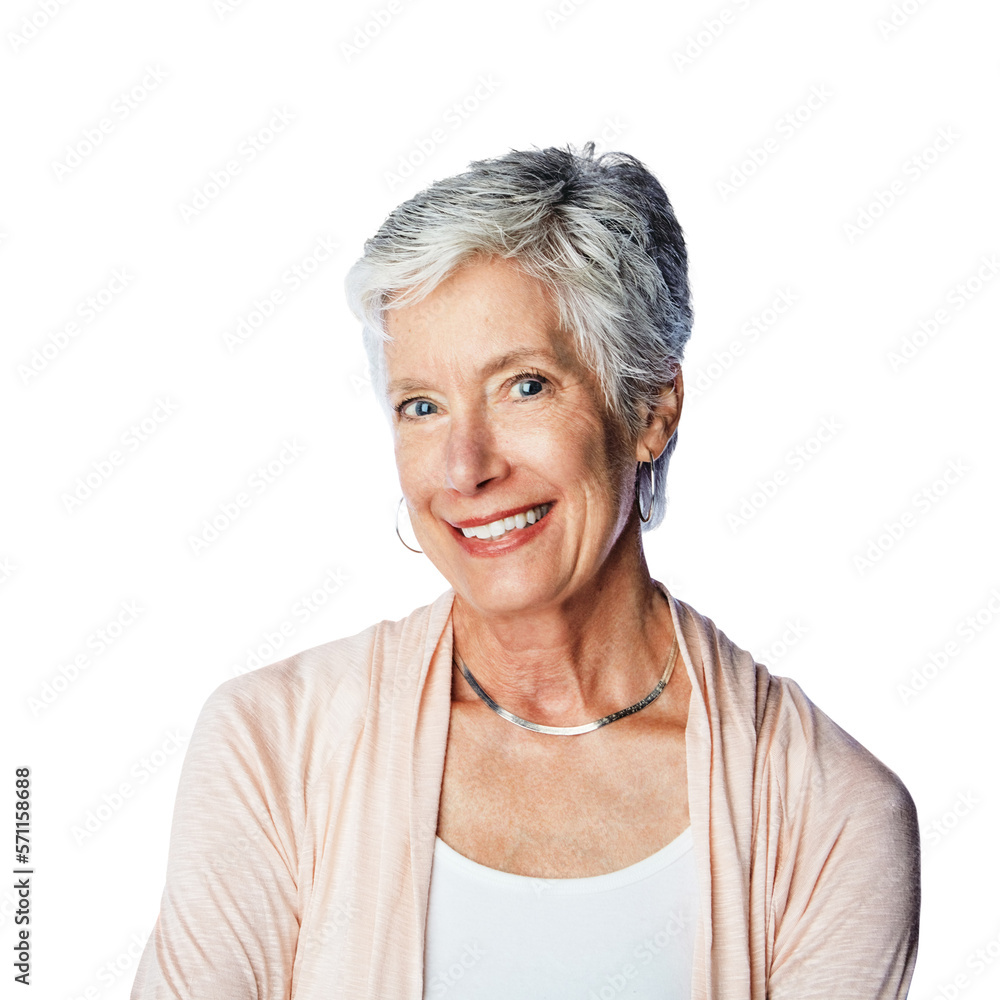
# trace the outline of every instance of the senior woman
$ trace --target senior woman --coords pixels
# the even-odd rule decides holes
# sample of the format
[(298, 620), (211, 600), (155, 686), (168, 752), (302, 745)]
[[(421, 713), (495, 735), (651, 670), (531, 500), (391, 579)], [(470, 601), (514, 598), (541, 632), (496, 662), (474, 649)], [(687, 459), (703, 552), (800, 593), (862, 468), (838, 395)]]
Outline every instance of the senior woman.
[(391, 422), (404, 504), (418, 545), (452, 586), (430, 605), (229, 681), (215, 691), (202, 711), (182, 770), (160, 916), (140, 963), (132, 998), (602, 998), (884, 998), (905, 996), (915, 962), (919, 895), (917, 826), (913, 803), (899, 779), (810, 702), (793, 681), (772, 676), (716, 626), (649, 576), (641, 540), (665, 515), (665, 478), (684, 399), (680, 363), (691, 325), (684, 239), (664, 190), (638, 159), (618, 153), (596, 157), (587, 147), (509, 152), (435, 184), (391, 213), (348, 276), (350, 301), (362, 321), (376, 392)]

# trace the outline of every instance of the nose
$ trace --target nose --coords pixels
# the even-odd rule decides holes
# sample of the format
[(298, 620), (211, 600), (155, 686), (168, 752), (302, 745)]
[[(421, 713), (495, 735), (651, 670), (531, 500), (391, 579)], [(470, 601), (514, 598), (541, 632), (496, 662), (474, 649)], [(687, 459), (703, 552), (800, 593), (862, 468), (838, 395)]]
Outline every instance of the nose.
[(495, 429), (484, 414), (480, 413), (452, 413), (449, 426), (446, 462), (446, 484), (448, 488), (468, 497), (474, 495), (492, 480), (502, 479), (509, 473), (510, 465), (497, 446), (497, 437)]

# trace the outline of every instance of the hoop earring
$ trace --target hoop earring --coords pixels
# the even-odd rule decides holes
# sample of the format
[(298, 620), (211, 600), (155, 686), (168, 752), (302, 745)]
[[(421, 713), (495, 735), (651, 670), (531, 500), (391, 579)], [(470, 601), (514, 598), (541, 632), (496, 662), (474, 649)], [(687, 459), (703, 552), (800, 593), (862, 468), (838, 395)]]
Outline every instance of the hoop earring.
[(419, 554), (423, 554), (423, 551), (419, 549), (415, 549), (407, 544), (400, 533), (398, 523), (399, 513), (405, 497), (401, 496), (399, 504), (397, 507), (396, 520), (396, 533), (402, 543), (408, 549)]
[[(649, 508), (649, 512), (647, 516), (643, 516), (641, 508), (641, 493), (639, 489), (639, 480), (637, 475), (636, 486), (636, 499), (640, 518), (642, 522), (648, 523), (651, 518), (655, 500), (655, 485), (654, 462), (650, 451), (647, 449), (650, 459), (650, 463), (651, 499)], [(640, 466), (647, 463), (639, 463)]]

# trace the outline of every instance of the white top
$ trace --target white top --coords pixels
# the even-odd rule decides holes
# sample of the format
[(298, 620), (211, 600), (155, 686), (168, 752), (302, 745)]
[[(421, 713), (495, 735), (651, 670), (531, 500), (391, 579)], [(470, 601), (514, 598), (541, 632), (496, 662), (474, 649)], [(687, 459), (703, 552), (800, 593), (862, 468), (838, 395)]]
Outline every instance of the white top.
[(431, 876), (426, 932), (424, 1000), (510, 1000), (513, 996), (541, 1000), (640, 1000), (689, 1000), (698, 898), (691, 828), (652, 856), (618, 871), (591, 877), (544, 879), (513, 874), (485, 867), (461, 855), (436, 836)]

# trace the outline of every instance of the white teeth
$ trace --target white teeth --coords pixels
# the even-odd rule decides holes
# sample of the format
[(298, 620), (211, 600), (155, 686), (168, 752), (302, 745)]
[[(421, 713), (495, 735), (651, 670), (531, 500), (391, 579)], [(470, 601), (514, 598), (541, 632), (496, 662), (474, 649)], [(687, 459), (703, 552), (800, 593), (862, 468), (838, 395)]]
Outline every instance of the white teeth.
[(510, 531), (520, 529), (541, 519), (551, 509), (551, 504), (543, 504), (524, 512), (489, 523), (469, 528), (461, 529), (465, 537), (477, 537), (484, 540), (489, 540), (501, 537)]

